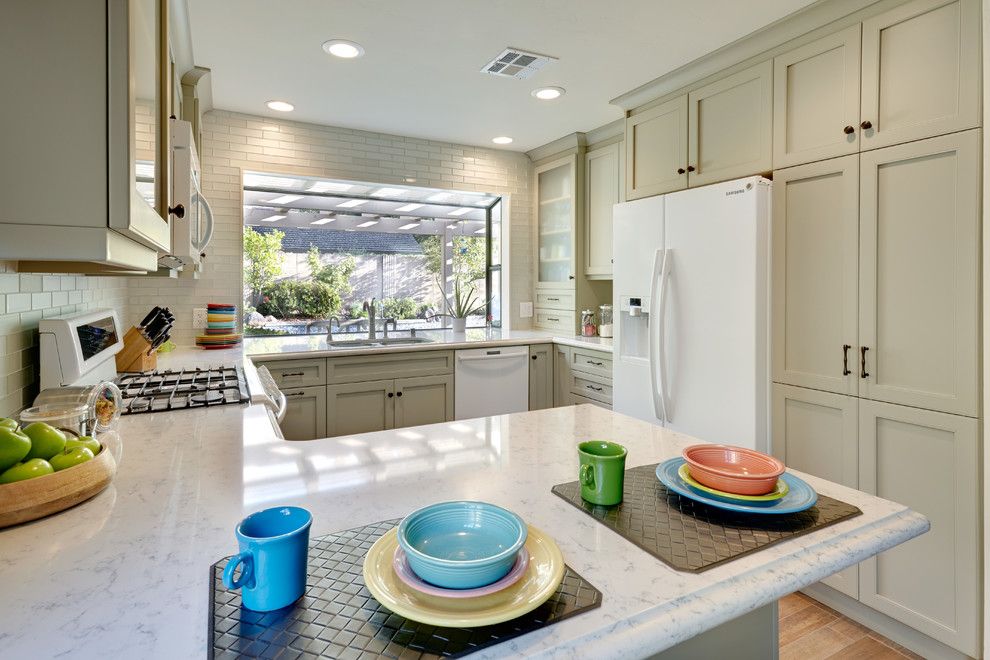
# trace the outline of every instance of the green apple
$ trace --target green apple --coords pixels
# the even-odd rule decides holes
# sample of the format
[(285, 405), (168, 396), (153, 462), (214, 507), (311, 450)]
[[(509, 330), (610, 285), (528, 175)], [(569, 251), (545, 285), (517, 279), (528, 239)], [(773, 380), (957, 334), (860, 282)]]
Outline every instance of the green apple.
[(16, 419), (6, 418), (0, 417), (0, 428), (17, 429), (19, 425)]
[(61, 431), (44, 422), (34, 422), (22, 428), (22, 432), (30, 438), (32, 444), (31, 449), (27, 456), (27, 459), (39, 458), (47, 460), (64, 449), (66, 442), (66, 435)]
[(56, 471), (60, 471), (91, 460), (94, 456), (93, 452), (86, 447), (67, 448), (54, 456), (49, 460), (51, 467)]
[(48, 462), (39, 458), (33, 458), (16, 464), (0, 474), (0, 484), (6, 484), (42, 476), (54, 473), (54, 470)]
[(70, 438), (66, 440), (65, 449), (80, 447), (84, 447), (90, 450), (94, 456), (100, 452), (101, 448), (100, 442), (91, 436), (80, 436), (77, 438)]
[(6, 427), (0, 426), (0, 473), (17, 463), (25, 459), (31, 448), (32, 444), (30, 438), (21, 432)]

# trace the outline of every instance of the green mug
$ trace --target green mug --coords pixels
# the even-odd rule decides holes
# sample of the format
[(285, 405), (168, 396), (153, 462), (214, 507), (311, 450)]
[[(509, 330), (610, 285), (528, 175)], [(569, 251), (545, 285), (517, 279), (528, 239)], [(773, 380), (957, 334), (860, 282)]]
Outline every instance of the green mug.
[(581, 495), (583, 499), (593, 504), (609, 506), (619, 504), (623, 498), (624, 465), (627, 453), (626, 448), (618, 444), (606, 441), (589, 441), (578, 444), (580, 468), (579, 466), (579, 480), (581, 487)]

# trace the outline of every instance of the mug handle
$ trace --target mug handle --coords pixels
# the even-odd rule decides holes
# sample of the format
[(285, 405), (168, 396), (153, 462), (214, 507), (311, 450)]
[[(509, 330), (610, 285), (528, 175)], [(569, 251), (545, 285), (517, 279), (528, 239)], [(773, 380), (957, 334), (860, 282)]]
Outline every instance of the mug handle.
[(594, 487), (594, 471), (592, 466), (588, 464), (581, 464), (580, 469), (579, 476), (581, 484), (588, 487)]
[[(245, 551), (230, 559), (225, 568), (223, 574), (223, 584), (229, 589), (239, 589), (246, 585), (249, 588), (253, 588), (254, 584), (253, 556), (250, 552)], [(239, 564), (243, 564), (240, 579), (235, 581), (234, 576), (236, 568)]]

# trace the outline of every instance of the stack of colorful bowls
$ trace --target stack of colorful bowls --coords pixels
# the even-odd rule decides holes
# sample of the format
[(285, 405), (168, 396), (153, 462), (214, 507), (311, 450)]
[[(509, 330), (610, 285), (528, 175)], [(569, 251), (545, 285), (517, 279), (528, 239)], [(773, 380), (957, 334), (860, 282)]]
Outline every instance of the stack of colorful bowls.
[(375, 598), (390, 610), (413, 620), (434, 625), (465, 627), (488, 625), (512, 619), (533, 610), (552, 596), (562, 581), (565, 569), (562, 556), (553, 540), (524, 522), (519, 516), (503, 508), (483, 502), (455, 501), (434, 504), (415, 511), (377, 541), (368, 553), (364, 566), (365, 583)]
[(238, 345), (241, 341), (242, 335), (236, 332), (236, 306), (222, 303), (209, 303), (207, 310), (207, 326), (204, 330), (204, 334), (197, 337), (196, 344), (205, 349), (218, 349), (227, 348)]
[(766, 454), (750, 449), (725, 445), (704, 444), (690, 446), (684, 449), (682, 454), (688, 466), (688, 472), (693, 479), (705, 486), (727, 494), (753, 496), (765, 495), (775, 490), (779, 477), (785, 472), (785, 465), (779, 460)]

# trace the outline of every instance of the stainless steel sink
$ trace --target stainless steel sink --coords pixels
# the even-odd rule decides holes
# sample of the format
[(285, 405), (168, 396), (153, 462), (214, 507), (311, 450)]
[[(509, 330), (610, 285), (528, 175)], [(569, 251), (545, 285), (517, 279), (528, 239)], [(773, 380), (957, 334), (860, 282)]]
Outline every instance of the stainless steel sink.
[(433, 339), (422, 337), (389, 337), (391, 338), (346, 340), (336, 340), (328, 344), (330, 349), (343, 349), (354, 348), (395, 346), (412, 345), (427, 343), (431, 343)]

